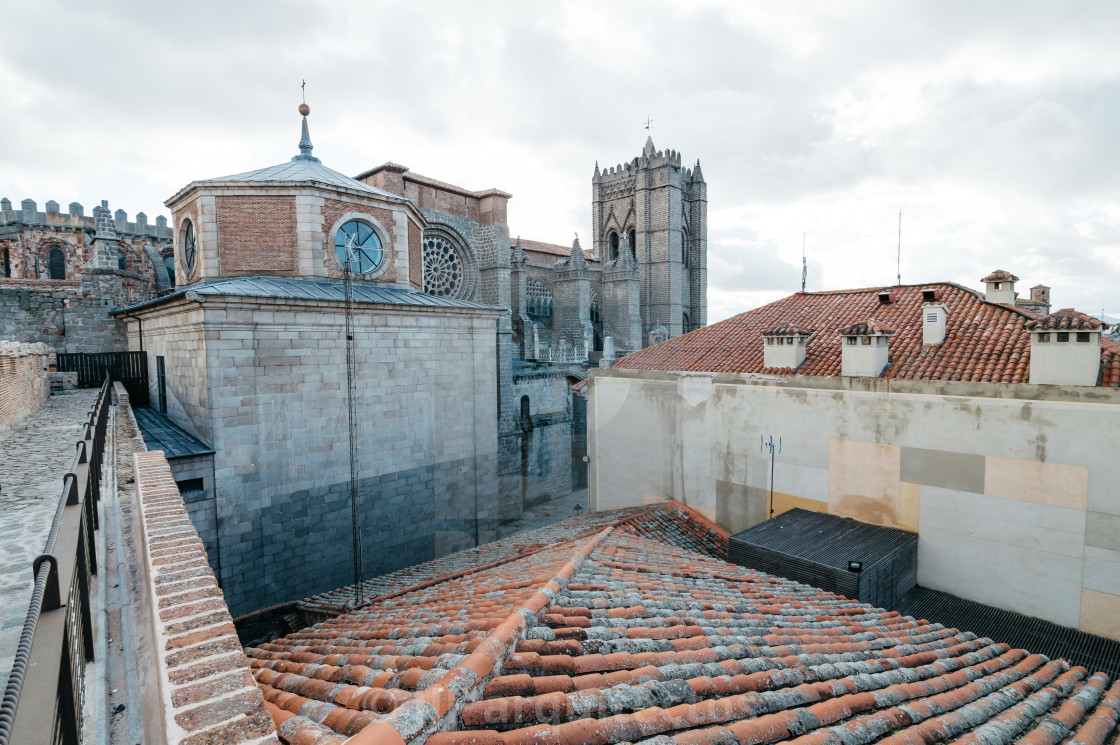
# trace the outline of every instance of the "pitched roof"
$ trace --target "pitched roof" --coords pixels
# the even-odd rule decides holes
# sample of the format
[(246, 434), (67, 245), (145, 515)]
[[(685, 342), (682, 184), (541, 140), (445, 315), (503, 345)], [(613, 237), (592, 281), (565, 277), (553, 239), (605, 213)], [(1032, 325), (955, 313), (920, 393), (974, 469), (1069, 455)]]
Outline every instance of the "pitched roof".
[[(529, 254), (534, 262), (551, 264), (560, 259), (571, 257), (572, 247), (521, 238), (522, 249)], [(586, 260), (595, 264), (591, 250), (584, 249), (583, 254)], [(511, 243), (511, 247), (516, 246), (516, 238)]]
[(249, 182), (253, 183), (268, 182), (308, 182), (349, 189), (391, 199), (396, 202), (407, 201), (400, 196), (351, 178), (322, 164), (318, 159), (301, 158), (298, 156), (289, 161), (268, 167), (206, 180), (206, 182)]
[(854, 323), (839, 329), (838, 333), (842, 336), (885, 335), (893, 335), (895, 331), (873, 318), (868, 319), (869, 320)]
[(1018, 281), (1019, 278), (1006, 270), (997, 269), (980, 280), (982, 282), (989, 282)]
[(768, 330), (762, 332), (762, 336), (775, 336), (810, 335), (812, 331), (801, 326), (793, 324), (782, 322), (773, 327)]
[[(128, 306), (112, 308), (113, 313), (132, 311), (165, 303), (171, 300), (191, 293), (206, 296), (233, 296), (315, 301), (345, 302), (345, 288), (342, 282), (266, 276), (246, 277), (218, 278), (178, 287), (174, 292)], [(457, 299), (437, 296), (413, 290), (405, 290), (378, 284), (362, 284), (354, 282), (352, 295), (354, 302), (362, 304), (379, 304), (450, 309), (483, 310), (496, 311), (498, 307)]]
[(1094, 317), (1077, 311), (1072, 308), (1066, 308), (1028, 322), (1025, 327), (1032, 330), (1068, 330), (1091, 331), (1103, 331), (1109, 328), (1108, 324)]
[[(891, 287), (895, 301), (885, 305), (879, 301), (880, 288), (822, 292), (799, 293), (621, 358), (614, 366), (623, 369), (778, 374), (794, 374), (791, 368), (765, 368), (761, 333), (779, 323), (795, 324), (814, 331), (806, 345), (806, 359), (796, 375), (833, 376), (841, 375), (841, 339), (836, 329), (874, 317), (878, 323), (895, 330), (889, 341), (889, 365), (881, 376), (886, 378), (1008, 383), (1029, 382), (1030, 334), (1026, 326), (1034, 317), (1010, 306), (986, 302), (981, 294), (953, 283)], [(937, 345), (923, 344), (922, 288), (938, 288), (947, 311), (945, 340)], [(1105, 381), (1114, 381), (1112, 347), (1110, 340), (1102, 340), (1102, 358), (1106, 371)]]
[(1001, 745), (1023, 736), (1023, 743), (1057, 743), (1067, 737), (1100, 745), (1111, 740), (1120, 708), (1120, 684), (1109, 689), (1108, 677), (964, 632), (850, 601), (846, 598), (659, 541), (618, 525), (586, 537), (565, 541), (480, 571), (419, 587), (246, 651), (255, 678), (284, 741), (301, 745), (334, 745), (360, 732), (362, 744), (427, 742), (431, 745), (609, 744), (652, 739), (659, 743), (794, 742), (804, 745), (864, 745), (879, 740), (891, 745), (920, 744), (960, 737), (976, 745)]

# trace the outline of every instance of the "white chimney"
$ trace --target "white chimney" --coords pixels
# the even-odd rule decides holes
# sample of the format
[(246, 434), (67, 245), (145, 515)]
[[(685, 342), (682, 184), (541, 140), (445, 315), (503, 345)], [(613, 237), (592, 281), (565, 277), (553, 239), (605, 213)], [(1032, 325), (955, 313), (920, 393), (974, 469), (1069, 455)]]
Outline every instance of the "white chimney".
[(921, 310), (923, 317), (923, 345), (936, 345), (941, 343), (945, 340), (947, 323), (947, 307), (939, 302), (941, 295), (940, 290), (936, 288), (922, 288), (923, 303)]
[(790, 368), (796, 370), (805, 361), (807, 340), (812, 333), (810, 330), (789, 323), (782, 323), (762, 334), (764, 349), (764, 368)]
[(1102, 334), (1109, 326), (1098, 319), (1068, 308), (1029, 322), (1025, 325), (1031, 333), (1031, 347), (1029, 383), (1035, 384), (1096, 386), (1099, 378)]
[(889, 364), (889, 337), (895, 333), (872, 318), (867, 321), (854, 324), (839, 330), (842, 340), (842, 375), (853, 377), (879, 377)]
[(986, 284), (985, 300), (990, 303), (1015, 305), (1015, 298), (1014, 283), (1018, 281), (1018, 277), (1004, 270), (995, 270), (980, 281)]

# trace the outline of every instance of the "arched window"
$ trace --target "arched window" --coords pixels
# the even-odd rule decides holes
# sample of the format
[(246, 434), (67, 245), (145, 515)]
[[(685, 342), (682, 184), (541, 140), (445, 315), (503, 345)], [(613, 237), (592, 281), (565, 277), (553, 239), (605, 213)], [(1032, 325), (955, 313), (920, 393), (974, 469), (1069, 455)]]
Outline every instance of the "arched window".
[(687, 231), (683, 230), (681, 231), (682, 253), (682, 262), (685, 268), (691, 268), (691, 253), (689, 249), (689, 240)]
[(523, 395), (520, 400), (520, 417), (521, 427), (523, 431), (530, 431), (533, 427), (531, 417), (530, 404), (530, 400), (527, 395)]
[(0, 277), (9, 278), (11, 277), (11, 272), (10, 249), (4, 248), (0, 256)]
[(65, 255), (61, 248), (57, 246), (53, 246), (49, 251), (48, 256), (49, 278), (53, 280), (62, 280), (66, 279), (66, 262)]
[(123, 250), (118, 249), (118, 269), (125, 272), (128, 268), (128, 261), (126, 256)]
[(609, 249), (608, 260), (613, 261), (617, 260), (619, 256), (619, 235), (613, 231), (609, 235)]
[(633, 228), (629, 232), (629, 237), (630, 249), (634, 258), (636, 263), (638, 258), (636, 236), (636, 232)]
[(690, 325), (689, 317), (687, 313), (682, 314), (682, 334), (687, 333), (691, 330)]
[(176, 285), (175, 267), (174, 256), (168, 256), (163, 259), (163, 263), (168, 275), (170, 285), (173, 289)]

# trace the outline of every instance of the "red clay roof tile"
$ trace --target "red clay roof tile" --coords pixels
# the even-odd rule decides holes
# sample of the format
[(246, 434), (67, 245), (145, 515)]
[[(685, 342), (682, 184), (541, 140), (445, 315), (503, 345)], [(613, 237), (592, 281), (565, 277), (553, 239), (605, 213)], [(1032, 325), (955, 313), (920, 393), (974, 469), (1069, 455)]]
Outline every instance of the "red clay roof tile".
[[(1027, 324), (1041, 320), (1009, 306), (985, 302), (981, 294), (952, 283), (890, 287), (895, 301), (881, 305), (878, 288), (796, 294), (624, 357), (614, 365), (621, 369), (645, 369), (681, 372), (746, 373), (794, 375), (793, 369), (764, 367), (762, 334), (780, 323), (794, 324), (814, 332), (806, 344), (806, 358), (795, 374), (814, 376), (839, 376), (841, 372), (841, 336), (837, 329), (845, 329), (873, 317), (878, 324), (894, 331), (889, 342), (889, 364), (882, 374), (883, 378), (1008, 383), (1029, 382), (1030, 336)], [(947, 311), (945, 339), (938, 345), (925, 345), (923, 339), (923, 290), (938, 289)], [(1107, 338), (1102, 339), (1102, 385), (1120, 386), (1120, 345)]]
[(726, 534), (676, 504), (628, 512), (590, 536), (576, 536), (466, 575), (454, 572), (285, 637), (246, 649), (256, 679), (285, 742), (325, 745), (353, 735), (355, 743), (409, 743), (427, 737), (430, 745), (543, 743), (608, 745), (657, 737), (659, 743), (796, 742), (800, 745), (864, 745), (875, 741), (919, 745), (960, 737), (975, 745), (1009, 745), (1021, 735), (1024, 745), (1056, 745), (1070, 735), (1086, 745), (1103, 745), (1114, 737), (1120, 712), (1120, 684), (1107, 689), (1108, 678), (949, 628), (877, 609), (814, 588), (723, 562), (713, 553), (726, 546)]

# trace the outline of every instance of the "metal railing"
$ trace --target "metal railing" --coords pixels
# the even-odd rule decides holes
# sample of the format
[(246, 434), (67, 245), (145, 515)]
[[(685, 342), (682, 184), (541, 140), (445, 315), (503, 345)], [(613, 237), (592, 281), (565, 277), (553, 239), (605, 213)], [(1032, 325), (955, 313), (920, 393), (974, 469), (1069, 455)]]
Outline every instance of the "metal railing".
[(110, 380), (106, 378), (85, 427), (84, 439), (79, 440), (71, 472), (64, 475), (62, 493), (42, 554), (33, 561), (34, 588), (9, 679), (0, 704), (0, 745), (50, 743), (77, 745), (81, 742), (85, 665), (94, 655), (90, 578), (97, 573), (94, 531), (98, 528), (97, 504), (110, 401)]

